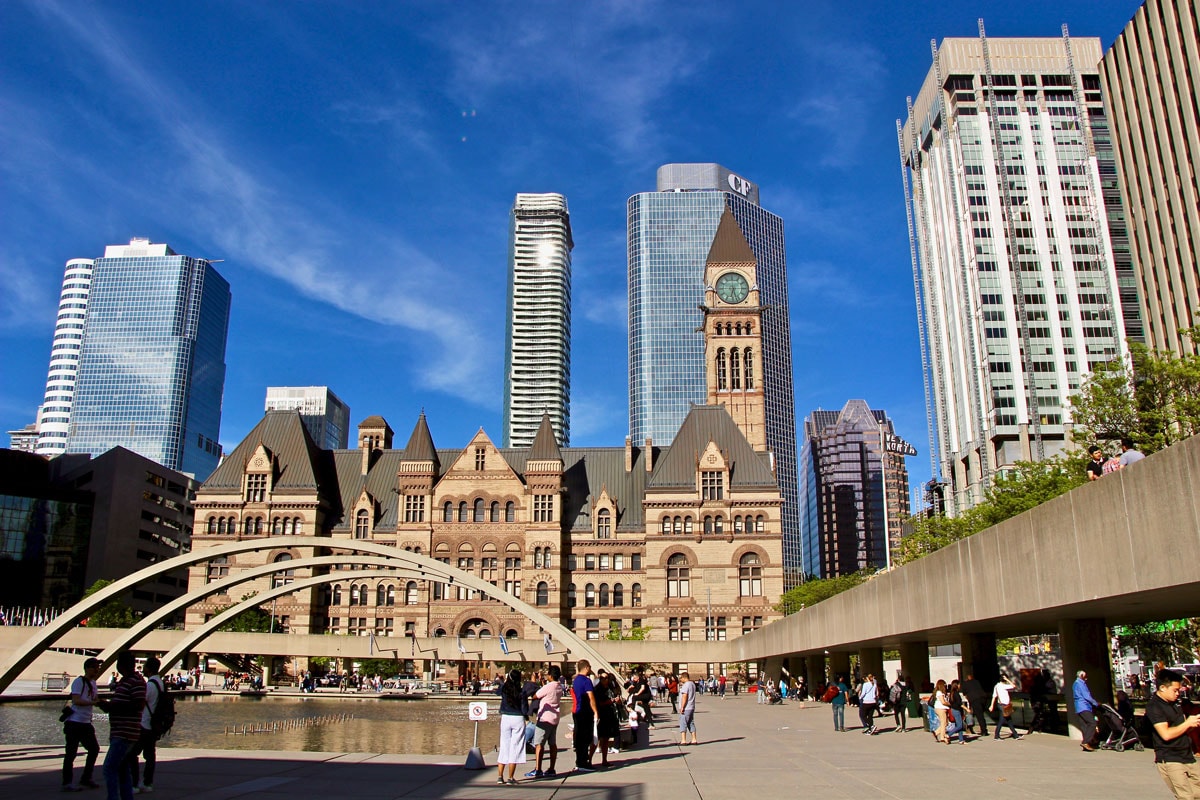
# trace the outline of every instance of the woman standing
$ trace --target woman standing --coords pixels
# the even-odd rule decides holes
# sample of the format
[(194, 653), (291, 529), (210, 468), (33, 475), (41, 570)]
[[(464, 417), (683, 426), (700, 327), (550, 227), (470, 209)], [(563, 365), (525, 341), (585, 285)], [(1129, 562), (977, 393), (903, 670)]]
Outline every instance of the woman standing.
[(947, 696), (947, 687), (944, 680), (939, 679), (935, 685), (934, 702), (934, 708), (937, 719), (937, 727), (934, 733), (935, 739), (940, 743), (950, 743), (946, 734), (948, 713), (950, 708)]
[(615, 684), (613, 677), (606, 670), (599, 670), (598, 675), (599, 681), (595, 689), (595, 698), (598, 712), (597, 719), (597, 734), (599, 751), (602, 758), (600, 769), (609, 768), (608, 758), (609, 750), (614, 741), (620, 741), (620, 727), (617, 708), (620, 701), (620, 693)]
[[(957, 732), (959, 744), (965, 744), (964, 705), (963, 698), (960, 688), (960, 681), (956, 679), (950, 683), (947, 695), (950, 715), (952, 719), (952, 725), (947, 732), (947, 737), (952, 736)], [(949, 743), (949, 737), (946, 742)]]
[[(522, 693), (522, 672), (514, 668), (508, 675), (498, 692), (501, 698), (500, 709), (500, 738), (498, 762), (498, 784), (517, 785), (515, 774), (517, 765), (526, 763), (525, 723), (529, 713), (528, 698)], [(507, 766), (507, 778), (505, 774)]]
[(667, 689), (672, 708), (672, 713), (678, 713), (677, 700), (678, 702), (679, 685), (675, 675), (671, 674), (667, 680)]

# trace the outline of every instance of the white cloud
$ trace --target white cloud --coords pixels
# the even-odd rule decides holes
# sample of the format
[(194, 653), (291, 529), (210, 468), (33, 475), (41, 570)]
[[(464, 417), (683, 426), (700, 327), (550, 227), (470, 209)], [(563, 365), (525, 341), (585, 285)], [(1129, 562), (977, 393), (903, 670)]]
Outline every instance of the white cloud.
[(869, 128), (877, 123), (871, 112), (876, 107), (875, 98), (885, 84), (886, 67), (884, 55), (874, 47), (842, 41), (808, 39), (800, 49), (801, 65), (807, 76), (800, 84), (801, 93), (790, 115), (799, 125), (813, 130), (811, 147), (822, 154), (818, 160), (822, 166), (837, 168), (850, 167), (863, 161), (862, 143)]
[[(162, 210), (176, 227), (185, 227), (235, 265), (248, 265), (286, 282), (306, 296), (367, 320), (409, 328), (420, 337), (425, 357), (416, 361), (421, 384), (475, 402), (492, 394), (480, 389), (478, 376), (492, 373), (483, 367), (494, 360), (496, 344), (486, 339), (474, 319), (447, 306), (435, 306), (415, 299), (414, 285), (452, 292), (459, 282), (452, 271), (393, 232), (367, 229), (356, 223), (352, 233), (334, 208), (321, 208), (318, 198), (306, 206), (291, 198), (309, 194), (280, 176), (256, 173), (245, 165), (217, 128), (202, 121), (216, 113), (155, 78), (128, 49), (119, 31), (83, 6), (45, 2), (36, 7), (51, 17), (56, 28), (72, 35), (78, 45), (88, 51), (96, 68), (106, 70), (113, 85), (132, 98), (170, 151), (166, 159), (177, 171), (173, 187), (164, 187)], [(353, 252), (345, 247), (353, 239)]]

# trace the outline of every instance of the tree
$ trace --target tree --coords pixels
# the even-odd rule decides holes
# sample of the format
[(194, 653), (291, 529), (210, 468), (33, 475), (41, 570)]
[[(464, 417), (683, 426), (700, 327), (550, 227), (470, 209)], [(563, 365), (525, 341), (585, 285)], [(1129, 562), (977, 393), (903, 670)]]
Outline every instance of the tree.
[(876, 570), (868, 568), (844, 575), (827, 578), (811, 578), (784, 593), (775, 609), (785, 614), (791, 614), (863, 583), (876, 574)]
[[(1154, 452), (1200, 432), (1200, 355), (1151, 350), (1142, 344), (1130, 342), (1130, 359), (1097, 366), (1071, 400), (1074, 427), (1072, 437), (1077, 444), (1112, 443), (1126, 436), (1132, 439), (1144, 453)], [(1192, 328), (1183, 332), (1195, 342), (1200, 336), (1200, 328)]]
[(627, 632), (619, 627), (613, 626), (609, 630), (606, 636), (606, 640), (617, 641), (627, 640), (640, 641), (644, 641), (647, 637), (652, 628), (648, 626), (632, 626)]
[[(88, 627), (109, 628), (130, 628), (137, 622), (139, 615), (122, 599), (114, 598), (98, 609), (90, 614), (87, 620)], [(86, 591), (84, 595), (85, 599), (90, 596), (113, 584), (114, 580), (102, 579), (92, 584)]]
[[(234, 632), (269, 632), (272, 628), (270, 615), (260, 607), (252, 607), (238, 615), (221, 626), (219, 630)], [(232, 606), (225, 606), (215, 610), (214, 616), (222, 613)], [(250, 599), (257, 593), (250, 593), (242, 597), (242, 602)]]

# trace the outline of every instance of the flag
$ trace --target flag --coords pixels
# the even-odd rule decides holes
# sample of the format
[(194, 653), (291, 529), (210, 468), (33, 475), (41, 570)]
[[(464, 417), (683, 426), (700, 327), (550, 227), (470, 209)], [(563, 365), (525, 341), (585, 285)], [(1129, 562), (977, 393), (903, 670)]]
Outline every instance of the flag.
[(457, 646), (460, 653), (466, 655), (467, 651), (463, 642), (461, 636), (457, 638)]
[(505, 636), (500, 636), (499, 640), (500, 648), (504, 655), (509, 655), (509, 650)]
[(369, 655), (373, 655), (375, 650), (375, 636), (373, 632), (370, 634), (369, 649)]
[(410, 657), (415, 658), (416, 651), (415, 644), (415, 636), (410, 637)]
[(545, 650), (548, 655), (554, 652), (554, 644), (550, 635), (547, 631), (544, 635), (544, 646)]

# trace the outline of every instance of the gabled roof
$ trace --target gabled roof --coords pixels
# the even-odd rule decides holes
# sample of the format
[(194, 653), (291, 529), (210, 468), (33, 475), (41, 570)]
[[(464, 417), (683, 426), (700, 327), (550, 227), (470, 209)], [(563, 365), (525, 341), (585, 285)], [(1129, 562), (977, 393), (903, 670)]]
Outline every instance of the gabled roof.
[(538, 430), (530, 447), (529, 456), (529, 461), (562, 461), (562, 454), (558, 445), (550, 418), (548, 413), (544, 413)]
[(720, 219), (715, 236), (708, 255), (706, 263), (756, 263), (756, 258), (736, 220), (727, 205)]
[(424, 412), (421, 413), (404, 450), (404, 461), (433, 461), (435, 474), (440, 468), (440, 464)]
[(693, 405), (670, 446), (659, 460), (646, 488), (678, 488), (695, 487), (697, 459), (710, 442), (714, 443), (727, 455), (731, 488), (757, 488), (778, 486), (771, 468), (769, 455), (755, 451), (724, 407), (711, 405)]
[(327, 452), (322, 450), (313, 442), (296, 410), (276, 410), (267, 412), (261, 421), (221, 463), (204, 483), (205, 488), (241, 489), (245, 465), (261, 442), (275, 457), (279, 470), (273, 485), (273, 492), (293, 488), (309, 489), (318, 487), (327, 471)]

